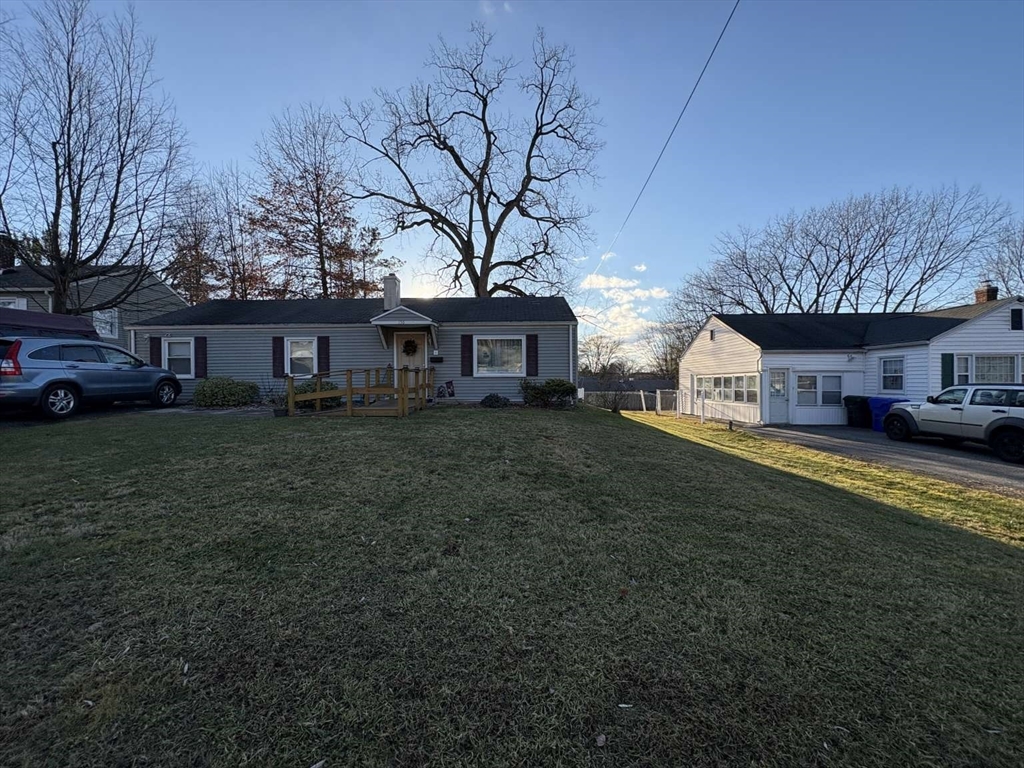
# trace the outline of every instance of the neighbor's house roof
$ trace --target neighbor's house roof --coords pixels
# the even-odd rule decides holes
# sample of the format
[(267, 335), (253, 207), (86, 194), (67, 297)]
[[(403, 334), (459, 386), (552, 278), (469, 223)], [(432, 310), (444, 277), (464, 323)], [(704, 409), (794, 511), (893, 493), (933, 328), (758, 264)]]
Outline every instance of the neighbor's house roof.
[[(52, 277), (46, 276), (52, 274), (50, 269), (46, 267), (38, 267), (42, 274), (23, 264), (17, 266), (0, 269), (0, 292), (7, 290), (50, 290), (54, 287)], [(79, 271), (77, 280), (85, 280), (99, 275), (108, 277), (117, 276), (118, 272), (109, 267), (82, 267)], [(132, 275), (136, 272), (135, 268), (125, 266), (121, 272), (126, 275)]]
[[(211, 301), (148, 319), (136, 327), (241, 325), (336, 325), (369, 324), (372, 319), (385, 311), (383, 298), (368, 299), (217, 300)], [(438, 323), (508, 323), (529, 322), (574, 323), (577, 319), (564, 297), (503, 297), (499, 298), (465, 298), (403, 299), (400, 304)]]
[(712, 315), (763, 350), (820, 350), (856, 348), (926, 342), (972, 319), (1009, 303), (1024, 302), (1024, 297), (1010, 297), (1002, 300), (918, 313), (868, 313), (830, 314), (818, 313), (796, 314), (718, 314)]

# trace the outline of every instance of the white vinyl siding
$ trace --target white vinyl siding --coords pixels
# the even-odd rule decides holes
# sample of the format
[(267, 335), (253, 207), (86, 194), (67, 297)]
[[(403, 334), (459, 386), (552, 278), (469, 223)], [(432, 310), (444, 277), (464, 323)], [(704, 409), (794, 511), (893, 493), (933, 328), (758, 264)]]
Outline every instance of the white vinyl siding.
[[(703, 406), (705, 418), (729, 420), (745, 423), (758, 423), (762, 421), (761, 413), (760, 380), (762, 368), (760, 364), (760, 349), (717, 319), (711, 318), (687, 350), (679, 364), (679, 387), (683, 392), (683, 412), (698, 415), (702, 406), (697, 391), (697, 377), (712, 379), (706, 386), (707, 391)], [(754, 400), (747, 399), (748, 377), (754, 378), (753, 384)], [(719, 386), (721, 397), (717, 400), (713, 391), (715, 377), (720, 378)], [(725, 377), (730, 378), (729, 396), (726, 400)], [(737, 392), (742, 392), (742, 400), (737, 400)]]
[[(928, 346), (923, 343), (912, 346), (868, 350), (865, 355), (864, 369), (865, 373), (863, 394), (871, 396), (881, 396), (904, 397), (914, 401), (923, 400), (929, 392), (928, 380), (929, 352)], [(903, 358), (903, 391), (883, 391), (883, 359)], [(856, 394), (849, 391), (843, 394)]]
[[(767, 370), (788, 369), (789, 423), (796, 425), (845, 425), (847, 419), (846, 410), (841, 397), (864, 394), (866, 378), (864, 374), (866, 363), (864, 353), (854, 350), (848, 352), (765, 352), (762, 366)], [(814, 377), (814, 404), (810, 405), (810, 396), (805, 394), (803, 398), (807, 404), (798, 404), (798, 386), (800, 377)], [(805, 378), (805, 384), (811, 383)]]
[[(1021, 309), (1024, 305), (1018, 302), (1009, 302), (988, 313), (961, 325), (933, 340), (930, 346), (928, 362), (928, 385), (920, 395), (921, 399), (928, 394), (936, 394), (942, 390), (942, 354), (951, 354), (961, 358), (969, 358), (972, 366), (970, 370), (971, 383), (975, 383), (978, 373), (976, 362), (979, 357), (992, 357), (1011, 356), (1016, 359), (1016, 380), (1024, 383), (1024, 330), (1011, 330), (1011, 309)], [(957, 374), (956, 361), (954, 359), (954, 384), (962, 383)], [(911, 397), (916, 400), (919, 394), (915, 393)]]

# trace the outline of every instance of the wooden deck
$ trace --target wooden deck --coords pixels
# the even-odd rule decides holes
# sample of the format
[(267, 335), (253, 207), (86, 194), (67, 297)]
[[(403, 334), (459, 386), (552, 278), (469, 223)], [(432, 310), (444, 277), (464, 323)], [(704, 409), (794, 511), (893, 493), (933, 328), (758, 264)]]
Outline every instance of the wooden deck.
[[(401, 418), (426, 407), (433, 400), (434, 368), (398, 369), (389, 368), (353, 369), (318, 373), (302, 382), (312, 381), (315, 385), (314, 391), (297, 393), (295, 377), (287, 376), (287, 403), (288, 415), (387, 416)], [(302, 408), (301, 403), (313, 403), (312, 410)], [(344, 378), (344, 387), (339, 387), (338, 382), (331, 379)]]

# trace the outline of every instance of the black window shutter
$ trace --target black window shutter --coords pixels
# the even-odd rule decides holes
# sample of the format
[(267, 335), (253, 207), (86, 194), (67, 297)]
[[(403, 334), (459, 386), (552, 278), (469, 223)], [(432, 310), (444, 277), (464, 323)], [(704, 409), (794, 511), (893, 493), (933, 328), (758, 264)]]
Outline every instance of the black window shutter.
[(284, 337), (276, 336), (272, 338), (272, 374), (273, 378), (284, 378), (285, 374), (284, 357)]
[(150, 336), (149, 343), (149, 363), (157, 367), (162, 367), (162, 339), (157, 336)]
[(326, 373), (330, 371), (330, 340), (329, 336), (317, 336), (317, 371), (320, 373)]
[(954, 355), (951, 353), (943, 353), (941, 356), (941, 387), (944, 389), (954, 384)]
[(203, 336), (194, 337), (195, 378), (208, 378), (207, 367), (207, 337)]
[(468, 334), (461, 335), (461, 375), (468, 377), (474, 375), (473, 366), (473, 336)]
[(1024, 330), (1024, 309), (1019, 308), (1011, 309), (1011, 330)]
[(526, 336), (526, 376), (531, 377), (538, 376), (539, 363), (538, 358), (538, 334), (530, 334)]

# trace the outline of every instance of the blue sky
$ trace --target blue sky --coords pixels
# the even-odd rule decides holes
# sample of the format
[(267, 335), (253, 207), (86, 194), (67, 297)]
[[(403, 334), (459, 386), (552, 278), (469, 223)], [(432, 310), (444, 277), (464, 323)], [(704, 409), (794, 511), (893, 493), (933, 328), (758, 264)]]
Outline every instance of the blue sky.
[[(672, 289), (686, 272), (705, 263), (717, 234), (743, 224), (758, 225), (773, 215), (896, 184), (928, 189), (945, 183), (974, 184), (1009, 203), (1019, 217), (1024, 209), (1024, 2), (796, 2), (744, 0), (646, 195), (599, 273), (619, 280), (619, 292), (583, 294), (580, 303), (613, 307), (602, 323), (631, 331), (656, 311), (658, 297)], [(606, 146), (599, 160), (600, 186), (582, 190), (582, 197), (598, 210), (591, 222), (598, 238), (583, 267), (591, 271), (621, 223), (731, 8), (731, 2), (479, 2), (203, 2), (147, 0), (136, 6), (146, 31), (157, 38), (158, 68), (190, 134), (195, 157), (203, 163), (249, 162), (252, 146), (273, 113), (292, 103), (367, 98), (374, 87), (398, 88), (423, 75), (423, 62), (438, 35), (461, 42), (471, 22), (484, 21), (497, 33), (497, 49), (525, 56), (537, 27), (576, 50), (580, 85), (600, 99)], [(398, 255), (410, 262), (402, 272), (404, 293), (431, 293), (432, 286), (418, 257), (419, 243), (405, 242)], [(120, 6), (102, 1), (101, 11)]]

